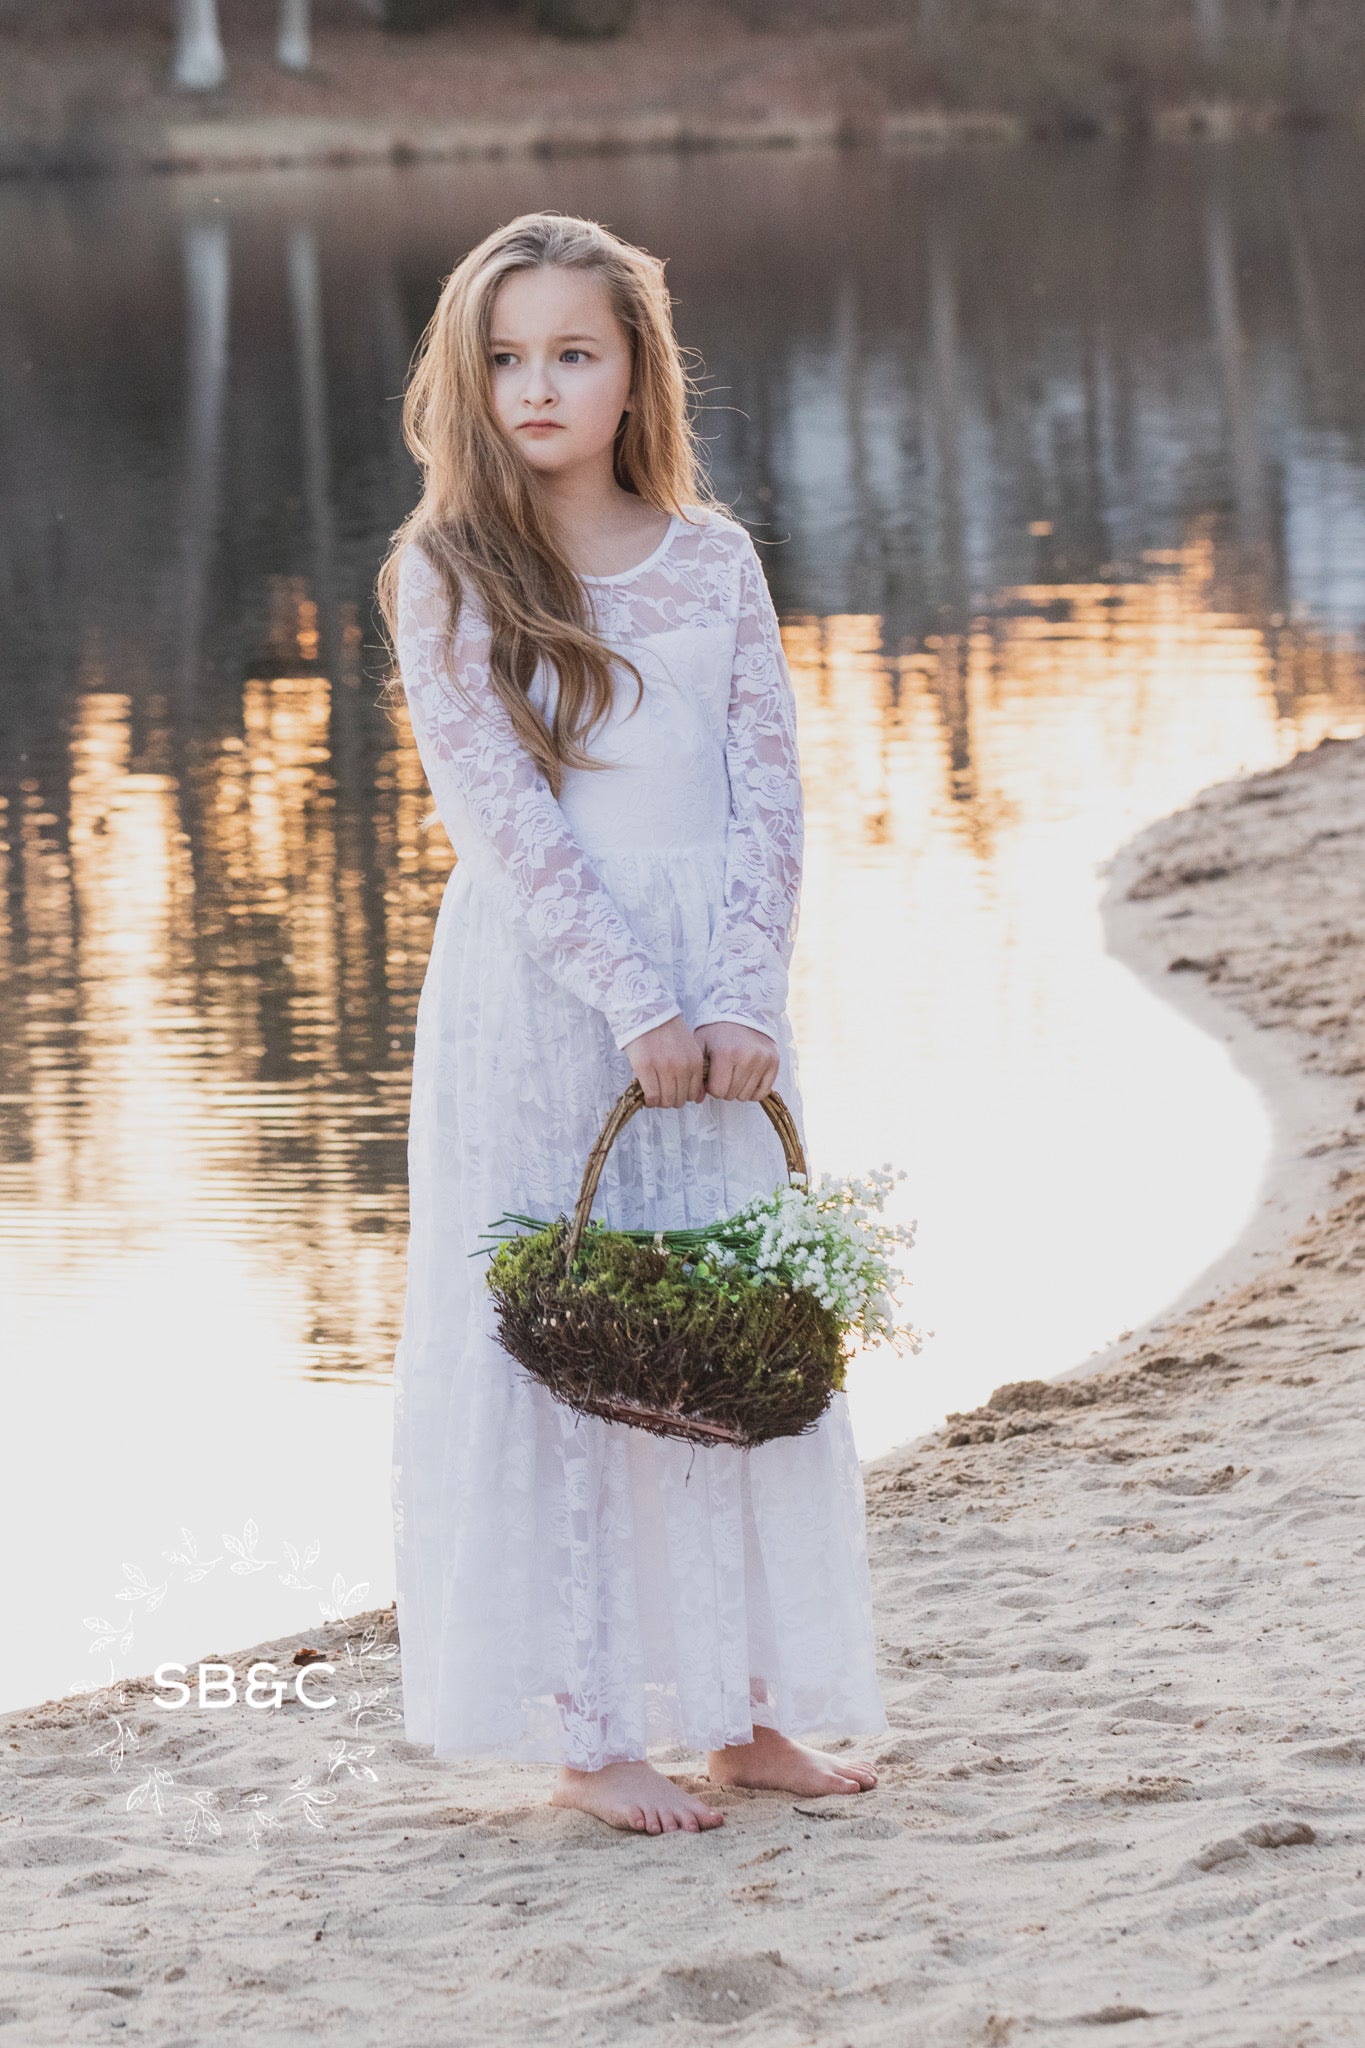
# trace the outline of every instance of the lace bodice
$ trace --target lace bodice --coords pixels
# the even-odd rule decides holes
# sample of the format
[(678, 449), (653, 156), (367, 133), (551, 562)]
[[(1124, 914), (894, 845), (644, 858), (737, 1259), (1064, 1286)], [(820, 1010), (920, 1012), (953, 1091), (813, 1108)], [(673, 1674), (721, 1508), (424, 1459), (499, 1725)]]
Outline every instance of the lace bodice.
[[(416, 741), (440, 815), (459, 857), (501, 890), (518, 939), (562, 986), (606, 1016), (618, 1047), (684, 1010), (665, 968), (642, 944), (608, 883), (614, 860), (652, 858), (680, 877), (696, 857), (723, 849), (723, 892), (716, 908), (701, 1000), (688, 1022), (737, 1021), (776, 1037), (797, 928), (803, 847), (803, 813), (794, 698), (771, 599), (751, 539), (725, 515), (700, 511), (675, 519), (649, 559), (618, 576), (586, 579), (600, 637), (636, 662), (645, 684), (639, 707), (633, 676), (619, 670), (613, 711), (585, 745), (608, 769), (566, 769), (559, 801), (522, 745), (489, 680), (489, 625), (475, 596), (467, 594), (451, 646), (444, 587), (426, 556), (410, 545), (400, 564), (397, 651)], [(548, 718), (558, 682), (541, 666), (532, 683), (531, 698)]]

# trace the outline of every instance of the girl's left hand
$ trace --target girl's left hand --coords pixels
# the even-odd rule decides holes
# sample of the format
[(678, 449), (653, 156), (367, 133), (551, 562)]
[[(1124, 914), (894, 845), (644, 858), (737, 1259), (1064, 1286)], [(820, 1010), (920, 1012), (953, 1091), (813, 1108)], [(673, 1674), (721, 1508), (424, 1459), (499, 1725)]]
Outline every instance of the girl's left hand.
[(774, 1040), (756, 1029), (735, 1023), (720, 1022), (698, 1027), (694, 1035), (709, 1058), (704, 1092), (724, 1100), (760, 1100), (772, 1091), (779, 1073), (779, 1052)]

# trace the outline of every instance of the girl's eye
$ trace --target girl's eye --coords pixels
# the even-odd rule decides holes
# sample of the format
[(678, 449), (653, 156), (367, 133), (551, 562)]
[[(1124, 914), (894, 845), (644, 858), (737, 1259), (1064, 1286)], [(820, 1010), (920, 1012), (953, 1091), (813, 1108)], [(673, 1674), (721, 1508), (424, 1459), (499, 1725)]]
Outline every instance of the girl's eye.
[[(513, 351), (494, 351), (491, 356), (491, 362), (495, 368), (503, 368), (513, 364), (518, 360)], [(572, 348), (561, 351), (561, 361), (580, 362), (589, 360), (587, 351), (577, 348)]]

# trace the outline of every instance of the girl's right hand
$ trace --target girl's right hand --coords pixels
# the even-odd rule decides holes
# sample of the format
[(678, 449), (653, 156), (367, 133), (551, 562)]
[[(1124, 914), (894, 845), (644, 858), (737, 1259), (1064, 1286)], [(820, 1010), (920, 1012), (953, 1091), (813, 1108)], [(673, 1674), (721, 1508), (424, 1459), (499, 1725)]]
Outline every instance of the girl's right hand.
[(624, 1049), (644, 1093), (647, 1107), (679, 1107), (686, 1102), (701, 1102), (705, 1096), (703, 1047), (680, 1015), (630, 1040)]

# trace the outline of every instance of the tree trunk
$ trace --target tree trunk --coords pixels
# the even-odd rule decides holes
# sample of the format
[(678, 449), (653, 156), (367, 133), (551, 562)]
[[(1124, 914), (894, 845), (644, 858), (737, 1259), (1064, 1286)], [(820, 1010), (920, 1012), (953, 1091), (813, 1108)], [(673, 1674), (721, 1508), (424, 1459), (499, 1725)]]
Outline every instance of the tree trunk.
[(176, 49), (172, 76), (175, 86), (190, 90), (212, 90), (222, 85), (227, 76), (217, 14), (217, 0), (178, 0)]
[(277, 49), (277, 61), (283, 68), (305, 72), (311, 64), (310, 0), (280, 0)]

